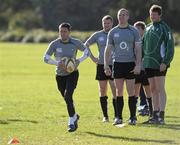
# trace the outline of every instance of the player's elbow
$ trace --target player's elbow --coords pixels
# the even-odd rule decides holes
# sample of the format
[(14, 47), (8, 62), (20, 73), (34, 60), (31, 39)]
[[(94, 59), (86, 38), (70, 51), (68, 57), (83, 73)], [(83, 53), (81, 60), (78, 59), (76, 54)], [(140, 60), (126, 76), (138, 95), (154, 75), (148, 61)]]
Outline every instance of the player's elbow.
[(43, 59), (44, 63), (47, 63), (49, 61), (44, 57)]
[(48, 63), (49, 57), (46, 55), (44, 55), (43, 59), (44, 63)]

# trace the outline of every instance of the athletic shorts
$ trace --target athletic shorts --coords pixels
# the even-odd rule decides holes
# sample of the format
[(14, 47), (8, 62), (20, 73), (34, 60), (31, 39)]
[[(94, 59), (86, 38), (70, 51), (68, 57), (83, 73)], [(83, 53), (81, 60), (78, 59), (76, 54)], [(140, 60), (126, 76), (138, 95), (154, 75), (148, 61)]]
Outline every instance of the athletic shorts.
[(124, 78), (125, 79), (134, 79), (135, 77), (134, 73), (132, 72), (130, 72), (134, 69), (135, 65), (135, 62), (114, 62), (113, 67), (113, 78), (116, 79)]
[(159, 69), (145, 68), (145, 72), (146, 72), (148, 78), (150, 78), (158, 76), (166, 76), (167, 70), (167, 68), (164, 72), (163, 70), (161, 73)]
[[(98, 64), (96, 70), (97, 68), (96, 73), (96, 78), (94, 79), (99, 80), (113, 80), (112, 76), (107, 76), (104, 71), (104, 65), (102, 64)], [(109, 65), (109, 66), (112, 72), (112, 65)]]
[(58, 89), (63, 97), (64, 97), (65, 93), (66, 90), (66, 94), (70, 94), (72, 95), (76, 87), (78, 82), (79, 74), (78, 70), (76, 71), (75, 71), (66, 76), (62, 76), (56, 75), (56, 80), (58, 88)]
[(138, 84), (139, 83), (143, 85), (144, 86), (149, 85), (148, 77), (147, 76), (144, 70), (142, 70), (139, 75), (135, 75), (135, 84)]

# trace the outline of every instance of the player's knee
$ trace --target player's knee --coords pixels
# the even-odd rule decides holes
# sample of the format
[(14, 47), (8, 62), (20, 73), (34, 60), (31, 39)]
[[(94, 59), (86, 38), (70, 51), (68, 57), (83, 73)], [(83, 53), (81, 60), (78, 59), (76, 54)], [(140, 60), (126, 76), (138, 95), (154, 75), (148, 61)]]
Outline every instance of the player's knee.
[(106, 88), (105, 87), (101, 87), (99, 88), (100, 90), (99, 89), (101, 96), (105, 96), (106, 94)]
[(128, 92), (127, 90), (128, 96), (134, 96), (135, 95), (135, 91), (133, 90), (129, 90)]
[(139, 96), (139, 90), (136, 89), (135, 92), (135, 96)]
[(113, 91), (111, 92), (116, 92), (116, 88), (114, 87), (110, 89)]
[(134, 96), (135, 94), (135, 89), (132, 88), (134, 87), (127, 87), (127, 92), (129, 96)]
[(166, 92), (165, 88), (157, 88), (156, 92), (158, 92), (156, 93), (161, 95), (162, 93), (163, 95), (167, 93)]
[(157, 90), (155, 86), (151, 85), (153, 86), (150, 86), (151, 91), (153, 94), (156, 93)]
[(162, 96), (166, 96), (166, 90), (164, 89), (160, 91), (160, 95)]
[(68, 104), (69, 104), (73, 102), (72, 97), (72, 93), (68, 91), (66, 91), (64, 95), (64, 99), (67, 105)]
[(65, 96), (64, 99), (67, 105), (70, 104), (74, 103), (73, 102), (72, 98), (67, 96)]
[(64, 97), (68, 97), (72, 98), (74, 90), (74, 88), (67, 88), (64, 94)]
[(151, 92), (150, 88), (145, 88), (145, 92), (147, 96), (148, 97), (152, 95)]
[(156, 89), (155, 89), (157, 94), (159, 94), (161, 90), (160, 89), (158, 86)]
[(119, 89), (116, 89), (116, 95), (119, 96), (123, 96), (123, 90)]
[(102, 96), (106, 96), (106, 91), (104, 90), (100, 90), (100, 95)]

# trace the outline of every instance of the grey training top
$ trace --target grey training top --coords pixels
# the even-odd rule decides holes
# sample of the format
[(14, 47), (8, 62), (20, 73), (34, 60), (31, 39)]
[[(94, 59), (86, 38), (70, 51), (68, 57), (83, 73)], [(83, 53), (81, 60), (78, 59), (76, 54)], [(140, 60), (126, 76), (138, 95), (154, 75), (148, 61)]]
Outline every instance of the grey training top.
[(118, 62), (134, 62), (135, 60), (135, 51), (134, 53), (135, 42), (137, 42), (141, 43), (141, 38), (139, 33), (137, 29), (134, 27), (130, 25), (127, 25), (129, 26), (125, 28), (121, 28), (118, 26), (114, 27), (108, 34), (107, 43), (107, 45), (112, 45), (114, 50), (113, 57), (113, 61)]
[[(106, 46), (107, 38), (108, 33), (103, 30), (96, 32), (94, 34), (90, 35), (92, 36), (85, 42), (90, 45), (96, 43), (98, 47), (98, 51), (99, 53), (98, 57), (99, 61), (98, 59), (98, 64), (104, 64), (104, 51)], [(109, 61), (109, 65), (112, 65), (112, 54)]]
[[(68, 57), (75, 58), (76, 60), (77, 50), (84, 51), (86, 47), (80, 40), (70, 37), (69, 41), (68, 42), (64, 42), (59, 38), (55, 40), (50, 43), (48, 48), (45, 54), (46, 55), (50, 55), (50, 56), (54, 55), (56, 61), (60, 61), (62, 57)], [(71, 74), (65, 71), (61, 68), (57, 66), (56, 69), (56, 74), (61, 76), (65, 76), (69, 74)]]

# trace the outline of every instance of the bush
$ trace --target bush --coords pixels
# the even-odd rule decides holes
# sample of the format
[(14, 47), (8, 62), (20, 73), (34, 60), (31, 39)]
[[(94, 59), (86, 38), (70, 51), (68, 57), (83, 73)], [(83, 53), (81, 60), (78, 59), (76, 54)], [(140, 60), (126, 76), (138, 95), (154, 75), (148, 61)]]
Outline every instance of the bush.
[(23, 39), (24, 35), (25, 32), (22, 30), (20, 30), (16, 29), (18, 30), (5, 32), (3, 34), (2, 31), (0, 37), (1, 35), (0, 40), (1, 41), (5, 41), (9, 42), (7, 41), (14, 42), (19, 42)]
[(50, 31), (45, 31), (41, 29), (39, 30), (34, 31), (34, 36), (35, 34), (34, 41), (35, 42), (37, 43), (50, 42), (58, 37), (58, 34), (56, 32)]
[(6, 30), (8, 27), (8, 18), (4, 16), (0, 15), (0, 30)]
[(15, 41), (15, 37), (12, 33), (8, 32), (4, 34), (3, 34), (0, 39), (2, 41)]
[[(38, 43), (42, 43), (46, 42), (48, 43), (57, 38), (59, 34), (58, 35), (58, 31), (46, 31), (42, 29), (36, 29), (29, 31), (26, 32), (25, 30), (21, 29), (17, 29), (13, 31), (8, 31), (6, 32), (0, 31), (0, 41), (13, 42), (19, 42), (28, 43), (26, 42), (34, 43), (32, 42)], [(94, 32), (92, 31), (72, 31), (71, 34), (71, 36), (79, 39), (83, 41), (87, 41), (85, 40), (91, 36)], [(173, 37), (174, 35), (175, 45), (180, 45), (180, 33), (175, 33), (174, 32)]]
[(91, 31), (72, 31), (71, 35), (76, 38), (81, 39), (79, 40), (85, 41), (95, 32)]
[(180, 47), (180, 33), (175, 33), (173, 34), (176, 47), (178, 44)]
[(49, 42), (57, 38), (57, 33), (50, 31), (45, 31), (41, 29), (35, 29), (37, 30), (33, 30), (27, 33), (24, 37), (22, 41), (23, 43), (30, 42), (40, 43)]
[(34, 13), (30, 10), (26, 10), (24, 11), (18, 12), (13, 15), (14, 16), (10, 18), (8, 25), (8, 29), (11, 30), (19, 29), (19, 28), (27, 30), (31, 30), (33, 28), (37, 28), (41, 27), (41, 16), (35, 13)]
[(21, 42), (25, 43), (29, 42), (33, 43), (31, 42), (34, 42), (34, 35), (33, 37), (32, 33), (27, 33), (24, 37)]
[[(27, 32), (22, 29), (17, 29), (14, 31), (9, 31), (5, 32), (1, 31), (0, 34), (1, 34), (0, 41), (4, 41), (9, 42), (7, 41), (14, 42), (18, 42), (29, 43), (27, 42), (34, 43), (32, 42), (39, 43), (50, 42), (58, 37), (58, 31), (46, 31), (42, 29), (37, 29), (29, 31), (27, 31)], [(94, 32), (90, 31), (86, 32), (80, 31), (72, 31), (71, 36), (79, 39), (83, 41), (84, 41)]]

